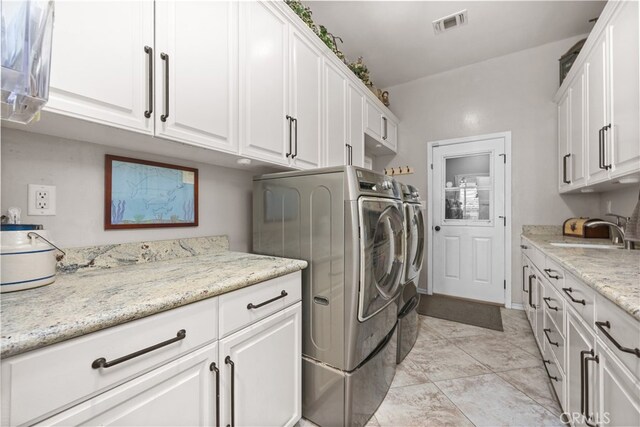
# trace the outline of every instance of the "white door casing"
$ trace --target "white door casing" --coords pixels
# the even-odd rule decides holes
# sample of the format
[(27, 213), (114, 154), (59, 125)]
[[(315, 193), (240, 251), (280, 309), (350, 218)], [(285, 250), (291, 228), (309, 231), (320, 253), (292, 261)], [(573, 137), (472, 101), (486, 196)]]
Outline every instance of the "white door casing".
[[(510, 216), (510, 132), (434, 142), (429, 143), (430, 160), (434, 169), (429, 168), (429, 196), (427, 222), (428, 259), (428, 293), (440, 293), (458, 297), (511, 305)], [(446, 213), (445, 195), (446, 191), (446, 159), (460, 159), (466, 156), (488, 156), (490, 178), (484, 178), (482, 187), (476, 187), (475, 194), (480, 200), (480, 193), (484, 192), (483, 198), (488, 201), (488, 213), (485, 202), (480, 215), (478, 207), (477, 218), (467, 219), (454, 218), (451, 209)], [(449, 195), (457, 191), (462, 195), (460, 187), (453, 183)], [(464, 190), (465, 195), (471, 197), (471, 191)]]

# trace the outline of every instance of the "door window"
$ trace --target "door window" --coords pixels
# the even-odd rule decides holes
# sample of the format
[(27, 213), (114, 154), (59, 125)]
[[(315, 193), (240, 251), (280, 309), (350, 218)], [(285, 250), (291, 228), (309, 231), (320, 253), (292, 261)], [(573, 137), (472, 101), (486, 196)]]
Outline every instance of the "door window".
[(445, 174), (444, 187), (445, 200), (443, 217), (445, 221), (457, 221), (468, 222), (485, 221), (489, 222), (491, 218), (493, 178), (491, 174), (491, 155), (487, 153), (445, 158)]

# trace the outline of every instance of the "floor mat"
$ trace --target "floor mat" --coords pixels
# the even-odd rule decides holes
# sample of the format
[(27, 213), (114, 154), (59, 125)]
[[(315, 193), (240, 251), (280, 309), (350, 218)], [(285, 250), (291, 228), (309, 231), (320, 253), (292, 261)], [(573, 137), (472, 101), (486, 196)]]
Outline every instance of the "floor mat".
[(419, 314), (443, 319), (471, 325), (495, 330), (499, 331), (503, 331), (501, 312), (499, 306), (466, 300), (440, 295), (422, 295), (417, 310)]

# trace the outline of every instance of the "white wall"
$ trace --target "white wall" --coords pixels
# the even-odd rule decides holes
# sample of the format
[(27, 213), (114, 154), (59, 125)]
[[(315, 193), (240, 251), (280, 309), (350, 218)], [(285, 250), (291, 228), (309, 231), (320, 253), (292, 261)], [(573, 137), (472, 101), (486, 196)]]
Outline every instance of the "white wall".
[[(4, 214), (9, 206), (21, 207), (23, 214), (23, 223), (43, 224), (50, 232), (55, 241), (64, 247), (71, 247), (213, 235), (228, 234), (232, 250), (247, 251), (251, 249), (251, 206), (252, 172), (244, 171), (150, 155), (84, 142), (72, 141), (54, 137), (3, 128), (2, 133), (1, 152), (2, 158), (0, 207)], [(108, 153), (199, 168), (199, 227), (129, 230), (104, 230), (103, 224), (104, 200), (104, 156)], [(57, 192), (57, 216), (27, 216), (27, 184), (40, 184), (55, 185)]]
[(601, 219), (604, 219), (614, 221), (614, 219), (610, 217), (605, 217), (604, 214), (608, 213), (607, 202), (611, 201), (611, 212), (620, 215), (628, 217), (632, 214), (638, 201), (640, 192), (640, 186), (636, 185), (632, 185), (621, 189), (600, 194), (600, 210), (599, 214)]
[[(583, 36), (568, 39), (536, 47), (389, 88), (391, 108), (401, 121), (399, 137), (399, 151), (396, 156), (376, 159), (376, 169), (388, 166), (408, 165), (416, 168), (416, 174), (400, 178), (417, 187), (425, 200), (427, 185), (427, 160), (426, 142), (507, 131), (512, 133), (512, 302), (521, 303), (519, 242), (522, 224), (561, 224), (566, 218), (581, 215), (599, 215), (599, 195), (558, 195), (557, 146), (557, 117), (556, 106), (552, 99), (558, 87), (558, 58)], [(426, 285), (426, 268), (421, 277), (421, 287)]]

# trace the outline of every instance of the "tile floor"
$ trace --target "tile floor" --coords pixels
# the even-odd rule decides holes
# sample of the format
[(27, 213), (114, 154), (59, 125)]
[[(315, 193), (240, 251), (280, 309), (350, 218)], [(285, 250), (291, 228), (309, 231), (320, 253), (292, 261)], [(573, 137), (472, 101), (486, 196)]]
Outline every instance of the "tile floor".
[[(403, 363), (399, 365), (392, 385), (385, 399), (368, 425), (373, 426), (543, 426), (562, 426), (559, 416), (561, 412), (550, 385), (530, 327), (523, 311), (502, 309), (504, 332), (500, 332), (420, 315), (419, 335), (416, 344)], [(301, 420), (300, 427), (313, 425), (305, 420)]]

